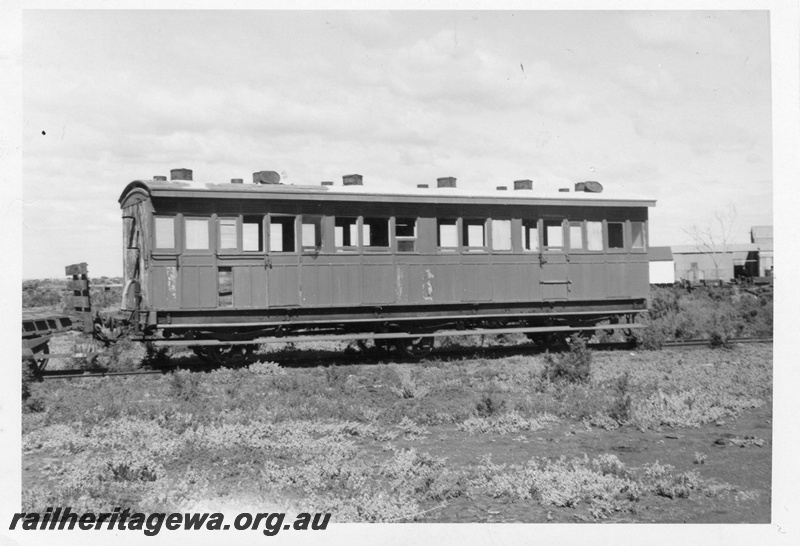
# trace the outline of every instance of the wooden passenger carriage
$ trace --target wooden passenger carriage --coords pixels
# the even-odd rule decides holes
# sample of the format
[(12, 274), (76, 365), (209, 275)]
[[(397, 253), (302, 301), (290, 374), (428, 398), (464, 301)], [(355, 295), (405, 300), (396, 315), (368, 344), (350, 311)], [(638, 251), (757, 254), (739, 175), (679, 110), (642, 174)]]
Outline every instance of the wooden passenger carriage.
[[(349, 338), (405, 339), (455, 333), (523, 331), (540, 340), (549, 332), (589, 331), (616, 323), (630, 327), (635, 314), (645, 310), (648, 291), (647, 224), (649, 200), (615, 197), (593, 192), (560, 192), (546, 196), (532, 190), (530, 181), (518, 181), (519, 190), (468, 193), (451, 187), (419, 188), (413, 191), (379, 192), (365, 189), (358, 174), (343, 178), (347, 185), (300, 186), (252, 183), (207, 184), (191, 180), (191, 170), (174, 170), (172, 180), (133, 181), (120, 196), (124, 225), (124, 308), (131, 312), (142, 334), (168, 338), (164, 343), (211, 347), (250, 344), (268, 339)], [(440, 186), (453, 186), (456, 179), (439, 179)], [(264, 173), (255, 173), (254, 180), (265, 179)]]

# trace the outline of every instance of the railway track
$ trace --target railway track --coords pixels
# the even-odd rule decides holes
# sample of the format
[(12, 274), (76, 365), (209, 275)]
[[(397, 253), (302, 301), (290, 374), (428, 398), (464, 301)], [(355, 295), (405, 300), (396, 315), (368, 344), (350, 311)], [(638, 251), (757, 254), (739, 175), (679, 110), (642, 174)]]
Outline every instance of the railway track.
[[(712, 343), (707, 339), (696, 340), (672, 341), (663, 343), (663, 348), (680, 348), (703, 347), (707, 347)], [(733, 338), (726, 340), (726, 343), (732, 345), (748, 344), (761, 343), (772, 343), (773, 339), (771, 338)]]
[[(384, 363), (388, 361), (413, 362), (409, 359), (402, 359), (395, 355), (377, 354), (373, 351), (369, 351), (347, 354), (340, 351), (310, 351), (306, 354), (288, 353), (276, 353), (262, 356), (285, 367), (308, 367), (326, 365), (373, 364)], [(160, 375), (179, 369), (189, 369), (197, 371), (210, 371), (217, 368), (204, 364), (196, 364), (199, 358), (192, 356), (181, 363), (152, 369), (116, 372), (103, 369), (99, 370), (46, 370), (40, 374), (43, 379), (79, 379), (97, 377), (118, 377), (144, 375)], [(534, 353), (542, 354), (546, 351), (534, 345), (525, 343), (517, 345), (477, 347), (449, 347), (439, 348), (432, 354), (433, 358), (445, 360), (452, 359), (523, 355)], [(710, 340), (705, 339), (665, 342), (661, 348), (666, 349), (690, 350), (710, 347)], [(586, 346), (594, 351), (635, 350), (636, 344), (629, 342), (616, 342), (614, 343), (590, 343)], [(729, 345), (772, 343), (773, 338), (737, 338), (726, 340)]]

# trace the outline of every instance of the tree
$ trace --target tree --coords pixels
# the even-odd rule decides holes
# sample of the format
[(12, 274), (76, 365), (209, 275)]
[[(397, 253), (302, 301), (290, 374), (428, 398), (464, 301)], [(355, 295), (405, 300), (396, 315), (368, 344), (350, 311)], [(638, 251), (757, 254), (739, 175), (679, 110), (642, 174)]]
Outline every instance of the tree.
[(730, 205), (726, 211), (715, 211), (711, 220), (703, 227), (696, 224), (689, 229), (681, 230), (694, 241), (696, 249), (703, 254), (709, 256), (713, 263), (717, 279), (720, 279), (720, 270), (731, 243), (737, 215), (735, 205)]

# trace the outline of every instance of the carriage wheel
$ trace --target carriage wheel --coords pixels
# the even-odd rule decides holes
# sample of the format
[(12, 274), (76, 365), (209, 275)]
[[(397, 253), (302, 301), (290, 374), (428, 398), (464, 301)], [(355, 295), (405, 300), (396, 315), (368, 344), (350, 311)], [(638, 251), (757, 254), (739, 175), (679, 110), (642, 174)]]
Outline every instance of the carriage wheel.
[(231, 367), (231, 368), (244, 366), (249, 363), (256, 349), (256, 345), (231, 345), (229, 346), (197, 346), (192, 348), (193, 352), (202, 360), (207, 363), (216, 366)]
[(632, 329), (624, 329), (623, 334), (627, 343), (628, 343), (631, 348), (637, 347), (639, 343), (639, 340)]
[(417, 360), (427, 357), (432, 352), (434, 344), (434, 338), (431, 336), (424, 336), (426, 337), (399, 339), (394, 343), (398, 349), (404, 356)]
[(386, 355), (390, 355), (396, 347), (396, 342), (388, 339), (375, 339), (374, 344), (376, 348)]
[(546, 332), (542, 333), (528, 333), (526, 334), (529, 339), (534, 342), (538, 349), (543, 350), (548, 350), (554, 348), (562, 340), (562, 336), (555, 332)]
[(205, 363), (214, 365), (216, 364), (213, 360), (211, 352), (208, 347), (204, 346), (193, 346), (191, 348), (195, 355), (199, 358)]
[(215, 346), (211, 348), (211, 355), (218, 365), (226, 367), (240, 367), (248, 364), (255, 351), (256, 345), (233, 345), (229, 346)]

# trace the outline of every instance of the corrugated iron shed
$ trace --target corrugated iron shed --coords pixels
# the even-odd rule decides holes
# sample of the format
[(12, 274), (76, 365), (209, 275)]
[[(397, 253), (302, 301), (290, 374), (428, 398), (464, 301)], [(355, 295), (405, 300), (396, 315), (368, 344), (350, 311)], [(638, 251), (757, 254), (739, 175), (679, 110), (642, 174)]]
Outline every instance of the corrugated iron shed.
[(771, 245), (773, 238), (773, 226), (753, 226), (751, 229), (751, 241), (756, 244), (768, 243)]
[[(709, 249), (695, 245), (675, 245), (671, 247), (673, 255), (680, 254), (709, 254), (713, 253)], [(724, 247), (724, 253), (727, 254), (741, 252), (759, 251), (758, 245), (751, 243), (738, 243), (736, 244), (729, 244)], [(717, 254), (723, 254), (723, 248), (721, 246), (715, 249)]]
[(648, 250), (648, 258), (650, 262), (659, 261), (673, 261), (673, 256), (671, 248), (667, 246), (660, 247), (650, 247)]

